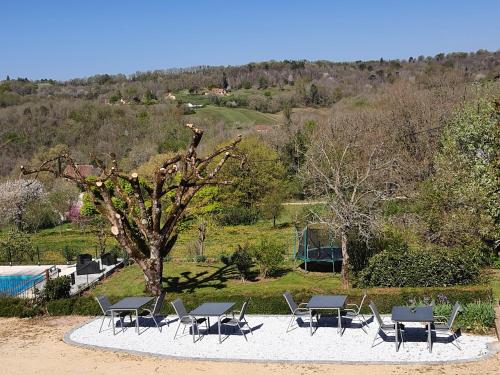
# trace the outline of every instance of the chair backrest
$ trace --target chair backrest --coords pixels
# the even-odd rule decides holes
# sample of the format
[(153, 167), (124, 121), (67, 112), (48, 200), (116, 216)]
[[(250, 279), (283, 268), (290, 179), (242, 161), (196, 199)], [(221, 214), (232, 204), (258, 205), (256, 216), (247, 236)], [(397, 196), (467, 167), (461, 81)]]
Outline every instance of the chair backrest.
[(450, 316), (447, 322), (448, 327), (450, 327), (451, 328), (453, 324), (455, 319), (458, 314), (462, 309), (462, 308), (459, 302), (456, 302), (453, 308)]
[(366, 292), (365, 294), (364, 294), (358, 309), (357, 314), (359, 315), (361, 311), (365, 300), (367, 296)]
[(381, 318), (377, 308), (373, 301), (371, 301), (369, 305), (369, 306), (372, 311), (375, 318), (379, 324), (380, 326), (381, 324), (382, 326), (383, 322), (382, 318)]
[(177, 299), (171, 302), (171, 303), (175, 311), (179, 318), (182, 318), (188, 315), (187, 311), (185, 308), (181, 299)]
[(243, 304), (242, 308), (239, 315), (239, 321), (243, 320), (244, 318), (247, 307), (250, 301), (250, 299), (247, 299)]
[(111, 305), (110, 301), (109, 301), (108, 297), (102, 295), (95, 297), (104, 315), (106, 315), (106, 313), (109, 309)]
[(294, 313), (298, 306), (294, 300), (290, 292), (286, 291), (283, 295), (287, 302), (290, 308), (292, 313)]
[(154, 315), (158, 315), (163, 306), (166, 294), (166, 291), (162, 291), (158, 297), (157, 298), (154, 305), (152, 313)]

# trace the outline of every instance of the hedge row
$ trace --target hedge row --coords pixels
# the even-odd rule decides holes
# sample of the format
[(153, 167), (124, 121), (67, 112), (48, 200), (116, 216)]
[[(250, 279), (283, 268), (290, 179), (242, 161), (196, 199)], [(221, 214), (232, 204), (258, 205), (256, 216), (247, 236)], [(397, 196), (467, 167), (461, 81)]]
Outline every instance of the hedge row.
[(479, 278), (481, 273), (479, 255), (473, 252), (455, 249), (414, 250), (400, 249), (402, 250), (385, 250), (373, 256), (366, 267), (361, 271), (359, 279), (359, 286), (366, 287), (421, 287), (463, 285), (475, 283)]

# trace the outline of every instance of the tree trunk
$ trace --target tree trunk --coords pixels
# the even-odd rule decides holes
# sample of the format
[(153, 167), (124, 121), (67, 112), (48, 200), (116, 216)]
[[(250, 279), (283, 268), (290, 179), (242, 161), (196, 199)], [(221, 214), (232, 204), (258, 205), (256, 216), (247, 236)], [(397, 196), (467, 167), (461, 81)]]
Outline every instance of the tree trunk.
[(150, 258), (144, 261), (139, 263), (139, 264), (143, 271), (145, 279), (146, 285), (146, 290), (154, 295), (160, 295), (162, 288), (163, 261), (163, 260), (160, 254), (160, 248), (152, 246)]
[(345, 232), (341, 232), (341, 241), (342, 259), (343, 257), (342, 264), (342, 269), (341, 273), (342, 279), (342, 285), (344, 289), (348, 289), (349, 287), (349, 256), (347, 250), (347, 236)]
[(276, 228), (276, 216), (273, 216), (273, 228)]

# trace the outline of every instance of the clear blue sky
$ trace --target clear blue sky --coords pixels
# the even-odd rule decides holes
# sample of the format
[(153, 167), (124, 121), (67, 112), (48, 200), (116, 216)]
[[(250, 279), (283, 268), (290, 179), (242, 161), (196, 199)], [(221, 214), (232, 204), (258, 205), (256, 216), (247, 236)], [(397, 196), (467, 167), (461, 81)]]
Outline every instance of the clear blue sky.
[(0, 7), (0, 80), (6, 76), (17, 77), (65, 79), (103, 73), (131, 73), (139, 71), (199, 65), (238, 65), (253, 61), (295, 59), (346, 61), (385, 58), (405, 58), (454, 51), (473, 51), (482, 48), (494, 51), (500, 48), (500, 0), (403, 0), (343, 1), (227, 0), (186, 1), (174, 0), (2, 0)]

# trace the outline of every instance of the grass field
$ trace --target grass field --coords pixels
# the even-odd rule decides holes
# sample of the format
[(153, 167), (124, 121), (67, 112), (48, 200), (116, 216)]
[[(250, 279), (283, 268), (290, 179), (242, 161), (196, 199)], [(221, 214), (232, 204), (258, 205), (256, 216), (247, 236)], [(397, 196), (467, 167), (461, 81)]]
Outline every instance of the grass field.
[(279, 115), (264, 113), (244, 108), (233, 108), (210, 106), (203, 107), (205, 108), (196, 109), (196, 114), (185, 116), (188, 118), (204, 118), (215, 122), (220, 121), (231, 124), (236, 128), (245, 125), (263, 124), (268, 125), (276, 124), (280, 117)]
[[(263, 238), (270, 239), (281, 244), (288, 254), (292, 254), (292, 249), (294, 241), (294, 230), (291, 224), (294, 214), (303, 208), (299, 206), (286, 206), (281, 216), (277, 222), (277, 227), (273, 228), (271, 221), (266, 220), (260, 221), (253, 225), (221, 226), (213, 224), (207, 226), (205, 246), (205, 256), (215, 258), (222, 253), (230, 254), (238, 245), (253, 244)], [(64, 224), (54, 228), (42, 230), (32, 235), (32, 242), (39, 248), (41, 264), (61, 264), (65, 262), (61, 252), (65, 245), (73, 249), (78, 253), (86, 253), (95, 254), (98, 244), (96, 236), (71, 224)], [(198, 231), (195, 224), (188, 229), (181, 232), (177, 242), (170, 254), (172, 258), (181, 259), (192, 258), (195, 254), (190, 254), (191, 244), (198, 239)], [(110, 232), (106, 244), (106, 248), (110, 248), (116, 243)], [(5, 232), (0, 232), (0, 238), (8, 234)]]
[[(251, 294), (258, 295), (259, 293), (276, 292), (282, 293), (283, 290), (306, 289), (312, 291), (321, 291), (338, 288), (341, 286), (338, 274), (332, 277), (331, 273), (306, 273), (297, 269), (292, 262), (288, 263), (285, 272), (280, 277), (261, 280), (253, 279), (253, 281), (240, 281), (232, 266), (226, 266), (221, 263), (204, 263), (200, 264), (192, 263), (166, 262), (164, 266), (164, 274), (166, 279), (164, 285), (169, 293), (185, 293), (214, 296), (226, 294)], [(136, 295), (144, 295), (144, 277), (138, 266), (132, 265), (120, 271), (115, 275), (101, 284), (91, 291), (91, 295), (108, 295), (113, 296)]]

